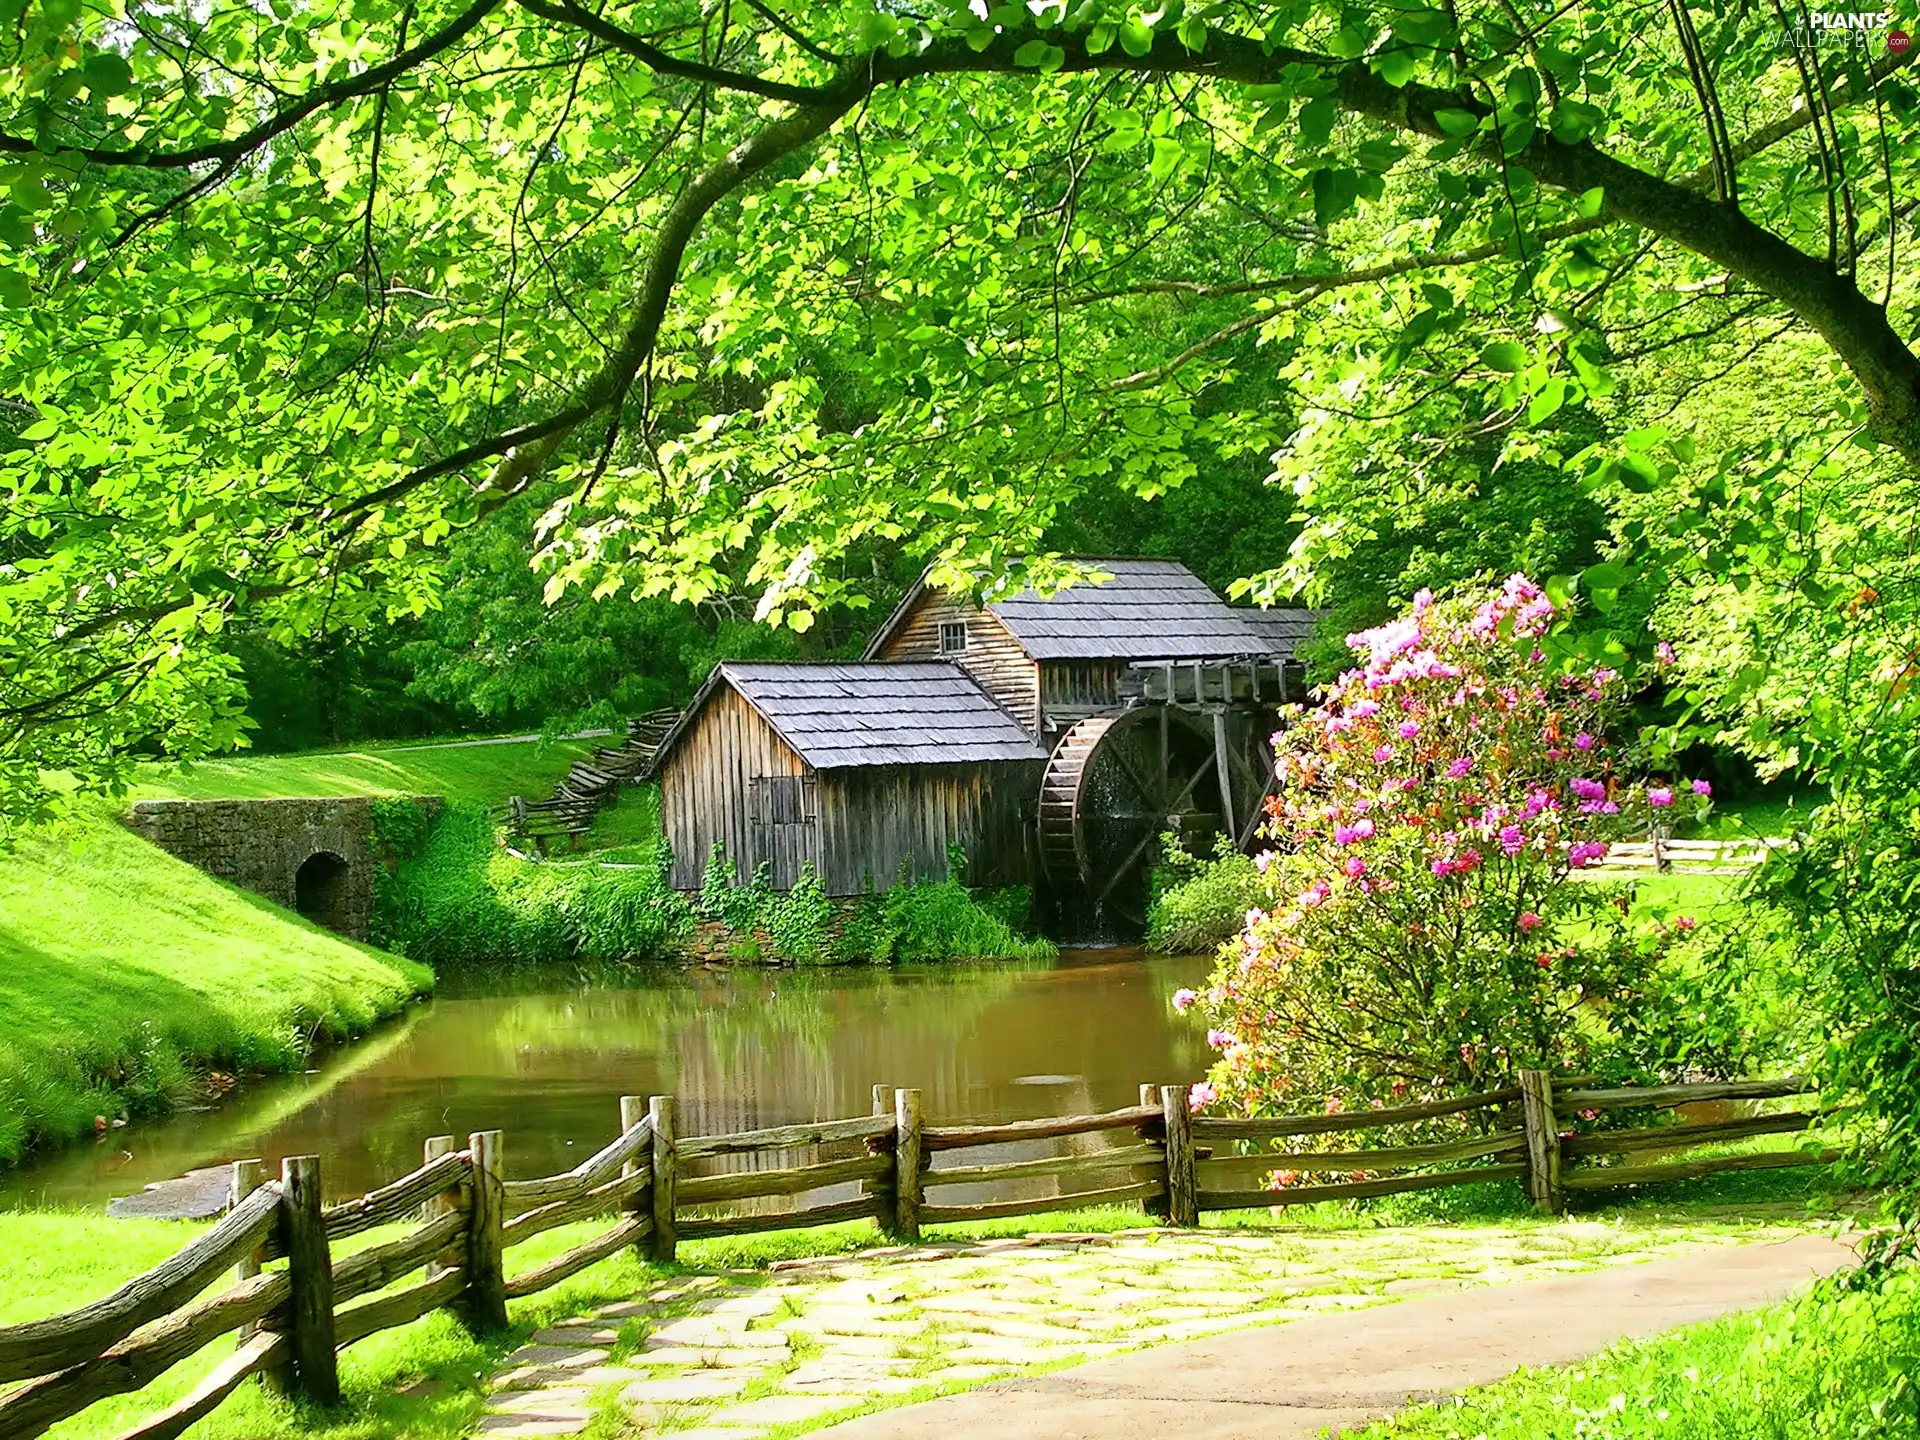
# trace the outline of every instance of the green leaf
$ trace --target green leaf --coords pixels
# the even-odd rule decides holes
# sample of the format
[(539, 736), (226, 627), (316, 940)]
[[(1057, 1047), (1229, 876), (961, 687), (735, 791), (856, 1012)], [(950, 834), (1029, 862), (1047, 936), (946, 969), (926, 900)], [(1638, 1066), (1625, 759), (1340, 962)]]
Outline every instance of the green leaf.
[(1151, 51), (1153, 43), (1153, 32), (1139, 20), (1130, 18), (1121, 27), (1119, 34), (1120, 43), (1124, 52), (1133, 58), (1142, 58)]
[(1156, 181), (1165, 180), (1179, 166), (1184, 154), (1183, 148), (1177, 140), (1164, 137), (1157, 137), (1152, 140), (1152, 151), (1149, 166), (1150, 176)]
[(130, 63), (121, 55), (111, 51), (101, 51), (89, 56), (82, 67), (88, 89), (98, 96), (113, 96), (126, 93), (133, 85), (133, 73)]
[(1464, 138), (1477, 132), (1480, 126), (1480, 118), (1465, 109), (1439, 109), (1434, 112), (1434, 122), (1446, 134), (1455, 138)]
[(1338, 112), (1337, 105), (1332, 99), (1323, 97), (1311, 100), (1301, 108), (1299, 119), (1301, 136), (1304, 143), (1310, 147), (1317, 148), (1324, 146), (1330, 138)]
[(1371, 68), (1388, 84), (1396, 88), (1402, 88), (1414, 78), (1418, 71), (1418, 60), (1412, 52), (1404, 49), (1395, 49), (1376, 54), (1370, 61)]
[(1576, 206), (1577, 212), (1581, 218), (1589, 219), (1598, 218), (1602, 212), (1604, 201), (1604, 191), (1602, 187), (1594, 187), (1580, 194)]
[(1034, 39), (1019, 46), (1014, 53), (1013, 60), (1015, 65), (1025, 68), (1038, 68), (1046, 57), (1047, 51), (1051, 48), (1046, 40)]
[(1501, 341), (1488, 344), (1482, 352), (1482, 360), (1489, 368), (1506, 373), (1516, 373), (1525, 367), (1528, 358), (1526, 350), (1516, 342)]

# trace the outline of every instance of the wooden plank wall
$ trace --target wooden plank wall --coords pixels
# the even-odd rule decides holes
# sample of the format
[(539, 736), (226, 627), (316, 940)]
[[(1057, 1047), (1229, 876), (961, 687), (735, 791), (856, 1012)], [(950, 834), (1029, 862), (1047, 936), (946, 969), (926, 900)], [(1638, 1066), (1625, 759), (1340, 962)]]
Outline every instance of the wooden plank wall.
[[(1039, 733), (1039, 691), (1038, 668), (1006, 627), (990, 613), (963, 600), (928, 591), (922, 593), (875, 658), (895, 662), (952, 659), (965, 670), (1031, 733)], [(963, 621), (969, 626), (968, 649), (957, 656), (942, 656), (939, 647), (940, 623)]]
[[(760, 776), (805, 776), (808, 767), (730, 685), (718, 685), (688, 734), (669, 756), (661, 774), (662, 827), (673, 848), (672, 886), (685, 890), (699, 889), (707, 855), (715, 841), (723, 842), (742, 879), (751, 871), (755, 856), (753, 777)], [(808, 859), (818, 865), (818, 827), (811, 827), (814, 839), (806, 854), (797, 853), (798, 838), (783, 836), (787, 848), (796, 852), (783, 857), (794, 872)], [(780, 826), (783, 832), (800, 827)]]
[(1122, 684), (1131, 669), (1126, 661), (1077, 661), (1045, 662), (1039, 666), (1040, 706), (1043, 723), (1048, 730), (1063, 729), (1081, 719), (1118, 708), (1123, 702)]
[(1037, 794), (1041, 763), (1021, 761), (929, 766), (864, 767), (820, 772), (821, 876), (829, 895), (848, 896), (862, 893), (869, 875), (875, 888), (883, 891), (894, 882), (903, 861), (916, 879), (946, 878), (948, 844), (962, 844), (970, 858), (975, 885), (1025, 884), (1030, 878), (1022, 810)]

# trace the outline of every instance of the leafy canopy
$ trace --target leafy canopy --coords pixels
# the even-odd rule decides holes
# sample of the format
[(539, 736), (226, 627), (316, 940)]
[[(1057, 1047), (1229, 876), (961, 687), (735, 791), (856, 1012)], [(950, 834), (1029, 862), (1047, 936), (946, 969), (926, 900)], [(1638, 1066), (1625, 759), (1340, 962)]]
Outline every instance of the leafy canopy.
[[(1086, 494), (1161, 495), (1207, 464), (1269, 455), (1306, 506), (1296, 568), (1255, 582), (1265, 592), (1313, 578), (1411, 489), (1452, 507), (1527, 459), (1613, 500), (1716, 474), (1732, 488), (1770, 462), (1750, 440), (1698, 457), (1675, 431), (1649, 441), (1641, 389), (1656, 375), (1693, 394), (1779, 333), (1803, 355), (1820, 418), (1796, 444), (1862, 443), (1874, 483), (1909, 474), (1920, 453), (1920, 373), (1900, 265), (1919, 146), (1904, 54), (1794, 49), (1775, 11), (1513, 6), (1501, 0), (1133, 6), (1106, 0), (992, 6), (642, 0), (595, 10), (567, 0), (382, 0), (138, 5), (56, 0), (11, 14), (0, 91), (0, 397), (13, 437), (0, 463), (0, 814), (33, 814), (61, 787), (116, 784), (135, 746), (191, 757), (242, 739), (246, 697), (222, 636), (231, 625), (296, 638), (437, 605), (439, 547), (546, 478), (563, 492), (533, 533), (549, 590), (687, 600), (744, 592), (765, 621), (805, 631), (829, 607), (864, 604), (870, 576), (847, 557), (902, 546), (957, 579), (1057, 580), (1041, 538)], [(1680, 562), (1624, 532), (1659, 577)]]

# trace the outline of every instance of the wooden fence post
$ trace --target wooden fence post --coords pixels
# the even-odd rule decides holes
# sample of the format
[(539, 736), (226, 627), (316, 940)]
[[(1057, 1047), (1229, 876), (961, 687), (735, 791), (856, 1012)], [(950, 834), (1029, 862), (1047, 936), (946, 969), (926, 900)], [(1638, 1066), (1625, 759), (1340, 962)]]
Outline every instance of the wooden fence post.
[(507, 1324), (503, 1228), (505, 1217), (503, 1131), (474, 1132), (469, 1137), (472, 1183), (466, 1254), (467, 1266), (465, 1309), (469, 1325), (479, 1333), (504, 1329)]
[[(423, 1222), (430, 1221), (459, 1208), (459, 1199), (455, 1193), (446, 1193), (429, 1199), (422, 1205), (419, 1219)], [(423, 1164), (427, 1164), (455, 1152), (455, 1139), (450, 1135), (428, 1137), (423, 1146)], [(433, 1279), (459, 1263), (459, 1252), (452, 1248), (431, 1259), (426, 1268), (426, 1278)]]
[(922, 1129), (921, 1091), (913, 1088), (901, 1088), (895, 1092), (896, 1108), (896, 1132), (894, 1176), (894, 1234), (897, 1239), (910, 1242), (919, 1240), (919, 1215), (923, 1194), (921, 1175)]
[[(263, 1173), (262, 1161), (257, 1158), (234, 1160), (230, 1173), (228, 1199), (228, 1209), (232, 1210), (261, 1185)], [(236, 1283), (243, 1282), (259, 1274), (261, 1269), (260, 1255), (256, 1252), (240, 1259), (235, 1265), (234, 1278)], [(236, 1344), (244, 1344), (255, 1336), (262, 1328), (259, 1322), (252, 1322), (241, 1327), (236, 1334)]]
[(1543, 1214), (1561, 1214), (1564, 1210), (1565, 1200), (1560, 1173), (1560, 1137), (1553, 1104), (1551, 1077), (1543, 1070), (1522, 1070), (1519, 1074), (1527, 1169), (1526, 1182), (1529, 1197)]
[(283, 1247), (287, 1252), (290, 1294), (287, 1312), (294, 1388), (302, 1397), (326, 1407), (339, 1403), (339, 1391), (334, 1343), (332, 1269), (322, 1210), (321, 1163), (318, 1156), (296, 1156), (283, 1158), (281, 1174), (282, 1195), (280, 1207)]
[[(896, 1212), (898, 1191), (894, 1183), (894, 1171), (890, 1168), (887, 1173), (862, 1183), (862, 1193), (875, 1201), (878, 1223), (883, 1233), (891, 1238), (897, 1238)], [(895, 1087), (884, 1083), (875, 1083), (872, 1087), (872, 1114), (876, 1117), (893, 1117), (896, 1112)], [(870, 1138), (864, 1143), (866, 1152), (873, 1155), (887, 1154), (897, 1157), (897, 1133)]]
[(1160, 1101), (1166, 1130), (1167, 1216), (1171, 1224), (1178, 1226), (1195, 1226), (1198, 1222), (1198, 1212), (1191, 1125), (1191, 1114), (1188, 1085), (1160, 1086)]
[[(1167, 1213), (1165, 1185), (1160, 1195), (1146, 1197), (1141, 1202), (1143, 1213), (1151, 1218), (1165, 1220)], [(1161, 1103), (1158, 1084), (1144, 1081), (1139, 1087), (1139, 1105), (1143, 1108), (1159, 1109)], [(1144, 1142), (1160, 1138), (1156, 1131), (1164, 1126), (1157, 1122), (1149, 1122), (1135, 1128), (1135, 1132)], [(1130, 1179), (1141, 1180), (1160, 1178), (1146, 1174), (1139, 1168), (1130, 1173)]]
[(677, 1230), (675, 1221), (677, 1152), (675, 1120), (675, 1101), (673, 1096), (654, 1096), (649, 1098), (649, 1112), (652, 1122), (651, 1158), (652, 1174), (651, 1202), (653, 1227), (651, 1235), (650, 1255), (655, 1262), (670, 1263), (676, 1258)]
[[(647, 1102), (644, 1097), (633, 1095), (622, 1095), (619, 1101), (620, 1134), (624, 1137), (648, 1118)], [(647, 1214), (651, 1207), (651, 1181), (645, 1195), (636, 1193), (626, 1207), (629, 1212), (638, 1215)], [(638, 1173), (641, 1159), (636, 1155), (623, 1165), (622, 1174), (629, 1177)], [(650, 1253), (644, 1241), (637, 1241), (632, 1248), (636, 1259), (645, 1261)]]

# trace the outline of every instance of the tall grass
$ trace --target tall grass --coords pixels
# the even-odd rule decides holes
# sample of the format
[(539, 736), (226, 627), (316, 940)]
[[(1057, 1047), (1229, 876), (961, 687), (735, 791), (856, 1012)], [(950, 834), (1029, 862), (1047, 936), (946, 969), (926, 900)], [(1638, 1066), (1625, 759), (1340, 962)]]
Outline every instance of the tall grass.
[(473, 803), (449, 804), (436, 823), (400, 844), (397, 868), (378, 886), (374, 927), (376, 940), (395, 951), (437, 967), (590, 961), (640, 961), (658, 958), (691, 923), (691, 909), (664, 882), (660, 867), (630, 868), (535, 863), (513, 856), (498, 845), (487, 812)]

